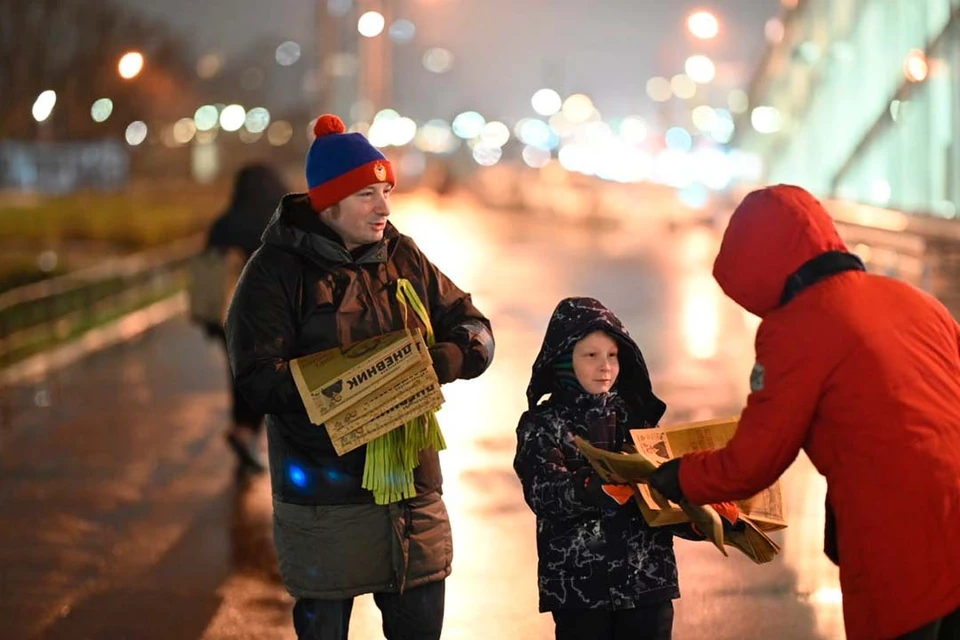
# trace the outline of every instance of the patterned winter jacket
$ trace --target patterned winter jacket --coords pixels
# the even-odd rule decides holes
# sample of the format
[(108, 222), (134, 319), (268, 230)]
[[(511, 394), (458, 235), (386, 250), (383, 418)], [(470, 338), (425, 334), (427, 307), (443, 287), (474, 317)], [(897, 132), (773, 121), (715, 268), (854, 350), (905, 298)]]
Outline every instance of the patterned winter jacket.
[[(656, 426), (666, 407), (654, 394), (641, 352), (617, 318), (598, 301), (588, 298), (571, 298), (560, 302), (551, 319), (541, 351), (535, 363), (528, 393), (529, 410), (521, 416), (517, 432), (518, 441), (514, 467), (522, 482), (525, 500), (537, 517), (539, 611), (566, 609), (627, 609), (679, 597), (677, 569), (673, 546), (674, 528), (649, 528), (633, 501), (622, 507), (593, 507), (583, 494), (581, 473), (590, 465), (572, 442), (575, 434), (592, 441), (606, 440), (610, 449), (620, 449), (629, 439), (628, 429)], [(621, 372), (614, 392), (596, 395), (562, 389), (554, 380), (552, 363), (557, 356), (570, 351), (579, 339), (596, 330), (603, 330), (618, 341)], [(550, 400), (537, 405), (545, 393), (551, 393)]]

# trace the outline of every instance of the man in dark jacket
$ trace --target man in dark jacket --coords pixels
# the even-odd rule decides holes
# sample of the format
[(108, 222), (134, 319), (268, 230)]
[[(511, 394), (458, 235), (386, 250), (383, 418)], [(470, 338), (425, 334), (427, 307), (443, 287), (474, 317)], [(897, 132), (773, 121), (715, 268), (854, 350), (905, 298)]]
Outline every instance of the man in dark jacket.
[[(441, 495), (442, 479), (436, 450), (423, 451), (414, 474), (416, 497), (381, 506), (362, 485), (366, 446), (338, 457), (324, 428), (310, 423), (288, 366), (291, 359), (402, 329), (405, 319), (395, 295), (399, 277), (410, 281), (427, 310), (437, 342), (429, 351), (441, 384), (478, 376), (491, 364), (494, 346), (490, 324), (463, 292), (423, 255), (411, 238), (402, 235), (388, 222), (390, 193), (396, 181), (389, 161), (360, 134), (348, 134), (337, 116), (319, 117), (306, 165), (309, 193), (285, 196), (264, 234), (264, 246), (255, 253), (242, 274), (226, 322), (231, 362), (239, 389), (251, 405), (267, 414), (270, 468), (274, 503), (274, 534), (282, 580), (295, 599), (294, 622), (299, 638), (345, 640), (354, 596), (371, 592), (382, 613), (386, 638), (439, 639), (443, 619), (444, 581), (451, 569), (452, 541), (448, 517)], [(413, 313), (407, 320), (408, 327), (426, 329)]]

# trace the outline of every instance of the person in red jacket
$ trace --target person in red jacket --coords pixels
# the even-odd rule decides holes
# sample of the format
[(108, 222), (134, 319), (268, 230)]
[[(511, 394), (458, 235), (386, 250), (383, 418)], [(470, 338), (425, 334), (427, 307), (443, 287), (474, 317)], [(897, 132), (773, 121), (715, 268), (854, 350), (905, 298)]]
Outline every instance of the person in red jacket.
[(691, 454), (663, 465), (650, 479), (650, 484), (670, 499), (701, 504), (748, 498), (773, 483), (804, 449), (827, 483), (827, 551), (839, 566), (846, 629), (849, 640), (887, 638), (935, 639), (960, 638), (960, 383), (960, 327), (944, 306), (924, 293), (900, 281), (866, 272), (860, 259), (847, 251), (823, 205), (808, 192), (796, 186), (778, 185), (749, 193), (733, 214), (714, 265), (714, 277), (729, 297), (762, 320), (756, 336), (756, 363), (751, 376), (751, 390), (734, 438), (721, 450)]

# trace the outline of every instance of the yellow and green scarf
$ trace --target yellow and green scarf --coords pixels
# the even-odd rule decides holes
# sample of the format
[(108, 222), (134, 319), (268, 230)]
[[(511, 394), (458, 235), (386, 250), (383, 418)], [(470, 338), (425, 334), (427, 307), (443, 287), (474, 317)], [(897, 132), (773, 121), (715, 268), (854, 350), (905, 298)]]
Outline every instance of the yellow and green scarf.
[[(371, 441), (367, 445), (362, 487), (373, 492), (376, 504), (384, 505), (416, 496), (413, 471), (419, 464), (420, 452), (429, 449), (439, 451), (447, 448), (436, 415), (436, 410), (430, 410), (399, 427)], [(397, 298), (403, 313), (404, 326), (407, 326), (408, 307), (412, 309), (426, 328), (425, 340), (428, 347), (435, 345), (435, 337), (429, 315), (411, 282), (405, 278), (397, 281)]]

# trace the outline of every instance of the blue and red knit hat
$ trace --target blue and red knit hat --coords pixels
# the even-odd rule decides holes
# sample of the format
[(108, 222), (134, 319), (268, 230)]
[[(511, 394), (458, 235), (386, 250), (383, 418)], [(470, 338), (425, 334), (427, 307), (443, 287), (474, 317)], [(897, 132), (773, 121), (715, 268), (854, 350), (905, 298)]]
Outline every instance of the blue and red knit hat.
[(390, 161), (360, 133), (347, 133), (343, 121), (335, 115), (326, 114), (319, 117), (314, 126), (315, 139), (308, 152), (306, 160), (306, 175), (309, 199), (314, 210), (321, 211), (339, 202), (348, 196), (370, 185), (382, 182), (396, 185), (395, 176)]

